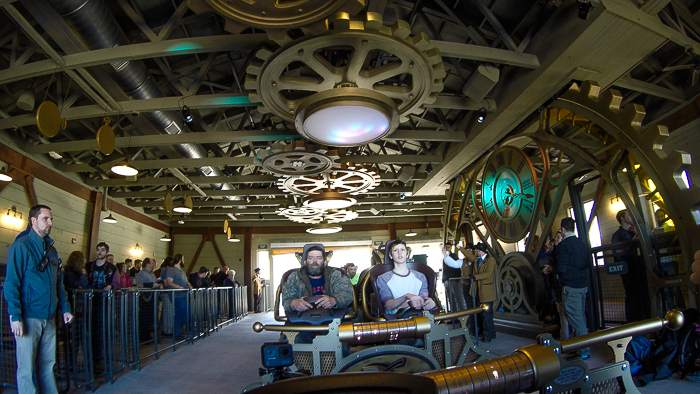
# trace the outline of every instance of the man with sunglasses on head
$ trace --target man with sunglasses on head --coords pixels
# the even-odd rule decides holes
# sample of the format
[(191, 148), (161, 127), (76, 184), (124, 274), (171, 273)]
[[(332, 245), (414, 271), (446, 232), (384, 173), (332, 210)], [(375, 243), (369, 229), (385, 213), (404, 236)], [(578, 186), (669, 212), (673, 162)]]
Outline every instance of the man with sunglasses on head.
[[(53, 218), (50, 207), (43, 205), (38, 205), (31, 208), (29, 214), (31, 230), (25, 235), (21, 234), (9, 248), (7, 271), (4, 289), (5, 298), (7, 302), (11, 328), (16, 340), (17, 384), (19, 393), (58, 393), (53, 370), (56, 359), (56, 329), (55, 316), (58, 308), (66, 325), (74, 319), (64, 290), (61, 268), (57, 253), (49, 236)], [(36, 384), (33, 378), (36, 373)]]

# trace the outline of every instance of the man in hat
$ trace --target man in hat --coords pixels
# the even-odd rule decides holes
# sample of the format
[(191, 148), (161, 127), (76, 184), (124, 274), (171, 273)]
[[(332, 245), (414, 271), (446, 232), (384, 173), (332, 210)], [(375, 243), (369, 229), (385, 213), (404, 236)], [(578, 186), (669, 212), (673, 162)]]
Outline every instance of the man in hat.
[[(464, 264), (462, 272), (463, 276), (468, 277), (476, 282), (476, 286), (470, 289), (471, 298), (475, 299), (477, 305), (484, 304), (488, 304), (489, 310), (481, 314), (484, 320), (484, 335), (483, 342), (487, 343), (496, 338), (496, 332), (493, 317), (493, 306), (496, 298), (495, 279), (495, 274), (497, 263), (495, 259), (488, 254), (488, 247), (483, 243), (479, 242), (474, 248), (474, 257), (476, 257), (476, 263)], [(447, 255), (445, 261), (449, 261)]]
[(260, 313), (261, 311), (262, 289), (265, 281), (260, 275), (260, 268), (255, 268), (254, 271), (255, 273), (252, 279), (253, 283), (254, 307), (254, 313)]
[[(290, 274), (287, 280), (282, 287), (281, 292), (282, 304), (287, 314), (304, 311), (313, 308), (339, 309), (346, 308), (350, 305), (353, 299), (353, 290), (351, 280), (339, 270), (327, 265), (325, 247), (321, 244), (306, 244), (303, 249), (302, 262), (303, 266), (298, 270)], [(303, 298), (315, 295), (322, 296), (312, 305)]]
[[(467, 310), (476, 307), (476, 298), (471, 296), (471, 290), (472, 280), (468, 277), (471, 276), (473, 264), (478, 260), (474, 253), (474, 246), (472, 243), (468, 243), (463, 247), (458, 248), (464, 257), (463, 259), (455, 259), (454, 254), (448, 252), (446, 248), (443, 248), (444, 264), (452, 268), (461, 270), (460, 274), (462, 278), (461, 289)], [(470, 332), (473, 336), (475, 335), (474, 320), (474, 316), (469, 316), (467, 322)]]

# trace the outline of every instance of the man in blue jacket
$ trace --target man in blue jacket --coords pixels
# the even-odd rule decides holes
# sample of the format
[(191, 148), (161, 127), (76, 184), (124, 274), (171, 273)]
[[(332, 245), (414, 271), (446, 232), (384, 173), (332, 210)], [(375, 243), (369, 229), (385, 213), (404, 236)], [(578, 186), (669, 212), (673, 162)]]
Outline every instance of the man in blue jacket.
[[(56, 337), (55, 314), (58, 308), (62, 314), (64, 323), (69, 324), (73, 319), (64, 289), (61, 269), (57, 253), (49, 236), (53, 219), (50, 207), (43, 205), (39, 205), (32, 207), (29, 213), (31, 229), (26, 235), (20, 235), (9, 248), (7, 271), (4, 287), (4, 293), (8, 306), (11, 328), (16, 340), (17, 375), (18, 393), (58, 393), (53, 371), (55, 362), (56, 348)], [(32, 377), (36, 372), (36, 386)]]

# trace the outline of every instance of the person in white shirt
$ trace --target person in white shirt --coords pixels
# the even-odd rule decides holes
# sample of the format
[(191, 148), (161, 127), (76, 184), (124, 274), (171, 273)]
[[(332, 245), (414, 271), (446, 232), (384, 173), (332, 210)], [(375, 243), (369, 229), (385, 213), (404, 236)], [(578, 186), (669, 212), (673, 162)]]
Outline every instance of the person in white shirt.
[(416, 309), (430, 310), (435, 308), (436, 304), (429, 296), (427, 279), (422, 273), (410, 270), (407, 266), (406, 262), (408, 257), (408, 252), (405, 241), (399, 239), (395, 241), (389, 246), (391, 259), (394, 265), (393, 270), (380, 275), (377, 279), (377, 285), (382, 302), (384, 305), (385, 313), (390, 314), (395, 314), (400, 308), (404, 308), (410, 306)]

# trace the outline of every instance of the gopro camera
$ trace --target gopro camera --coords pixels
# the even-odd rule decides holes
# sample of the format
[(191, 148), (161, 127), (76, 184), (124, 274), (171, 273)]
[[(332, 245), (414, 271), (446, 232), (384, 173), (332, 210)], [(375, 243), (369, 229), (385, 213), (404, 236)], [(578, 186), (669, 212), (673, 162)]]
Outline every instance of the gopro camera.
[(266, 342), (261, 347), (261, 355), (262, 363), (265, 368), (270, 368), (287, 367), (293, 365), (293, 348), (291, 344), (284, 342)]

